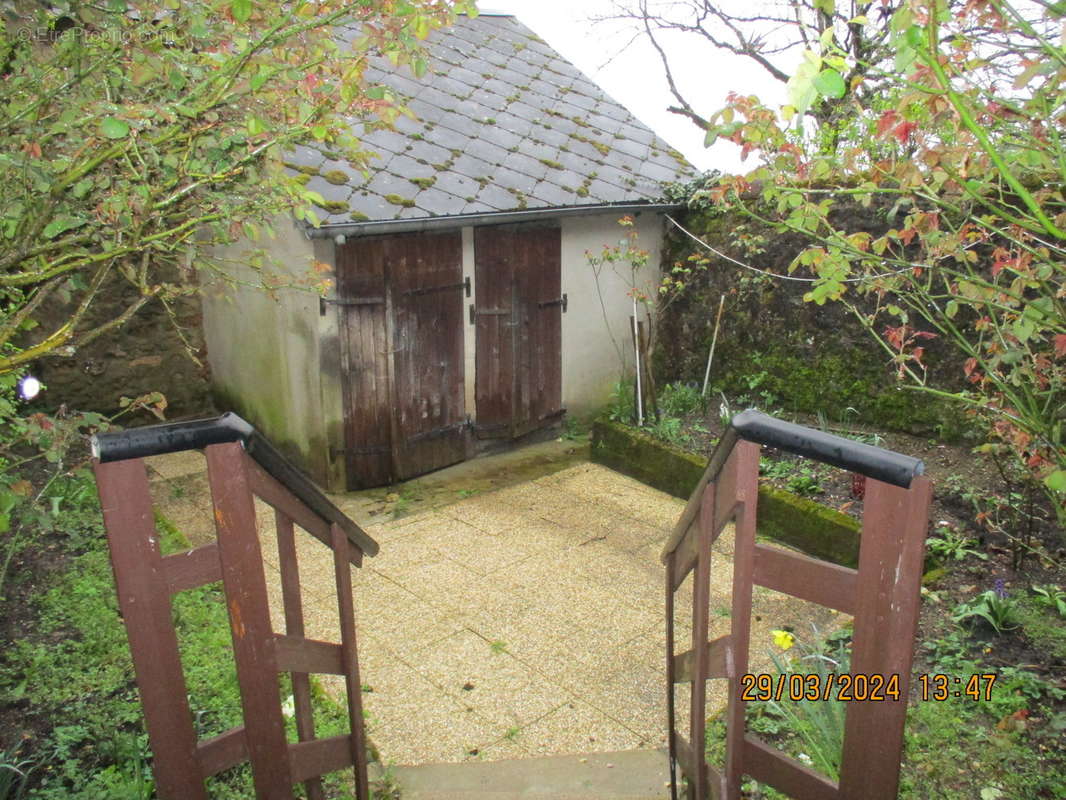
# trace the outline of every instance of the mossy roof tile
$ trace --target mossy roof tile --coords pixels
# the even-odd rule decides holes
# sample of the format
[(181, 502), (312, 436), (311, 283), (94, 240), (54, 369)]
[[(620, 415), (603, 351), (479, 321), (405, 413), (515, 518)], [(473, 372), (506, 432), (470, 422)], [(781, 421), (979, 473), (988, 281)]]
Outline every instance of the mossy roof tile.
[[(326, 223), (350, 222), (353, 213), (370, 221), (600, 203), (618, 204), (657, 200), (662, 194), (660, 182), (689, 179), (696, 171), (676, 158), (655, 134), (512, 16), (484, 14), (474, 19), (461, 16), (454, 26), (434, 32), (428, 42), (430, 69), (421, 80), (379, 58), (366, 72), (373, 83), (385, 84), (406, 99), (415, 119), (400, 115), (393, 129), (382, 128), (362, 133), (363, 148), (380, 153), (381, 159), (371, 160), (371, 181), (344, 161), (331, 161), (316, 148), (299, 148), (285, 160), (300, 167), (349, 176), (349, 185), (339, 186), (315, 175), (307, 183), (328, 201), (339, 202), (343, 194), (351, 208), (325, 216)], [(397, 206), (384, 200), (387, 194), (415, 200), (412, 207)], [(410, 178), (436, 178), (428, 189), (411, 183)]]

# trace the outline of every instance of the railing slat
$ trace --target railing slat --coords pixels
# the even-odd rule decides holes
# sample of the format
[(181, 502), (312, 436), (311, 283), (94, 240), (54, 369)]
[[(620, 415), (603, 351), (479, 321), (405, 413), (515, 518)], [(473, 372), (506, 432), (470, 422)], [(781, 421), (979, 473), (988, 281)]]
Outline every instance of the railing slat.
[(837, 784), (832, 780), (767, 744), (757, 737), (749, 734), (744, 737), (743, 745), (744, 772), (757, 781), (767, 783), (790, 797), (804, 798), (804, 800), (839, 800), (840, 796)]
[(279, 634), (275, 634), (275, 648), (278, 671), (283, 672), (342, 675), (346, 673), (341, 645), (333, 643)]
[(288, 744), (290, 769), (296, 782), (305, 782), (315, 777), (345, 768), (353, 764), (349, 737), (343, 734), (333, 737)]
[[(707, 643), (707, 678), (726, 678), (731, 677), (732, 663), (730, 648), (730, 637), (725, 635)], [(695, 657), (695, 650), (690, 650), (674, 656), (674, 670), (673, 677), (674, 683), (683, 683), (690, 682), (694, 679)]]
[(204, 779), (219, 773), (247, 760), (248, 752), (246, 733), (244, 727), (240, 726), (229, 730), (217, 736), (199, 742), (197, 750), (201, 774)]
[(221, 567), (219, 559), (217, 542), (212, 542), (196, 548), (164, 557), (161, 565), (170, 594), (174, 594), (221, 580)]
[(754, 544), (755, 551), (753, 580), (755, 584), (804, 600), (819, 604), (847, 614), (854, 614), (858, 571), (813, 558), (802, 554), (790, 552), (762, 544)]
[(693, 776), (696, 772), (696, 760), (694, 756), (692, 746), (684, 736), (679, 733), (674, 735), (677, 760), (685, 776)]

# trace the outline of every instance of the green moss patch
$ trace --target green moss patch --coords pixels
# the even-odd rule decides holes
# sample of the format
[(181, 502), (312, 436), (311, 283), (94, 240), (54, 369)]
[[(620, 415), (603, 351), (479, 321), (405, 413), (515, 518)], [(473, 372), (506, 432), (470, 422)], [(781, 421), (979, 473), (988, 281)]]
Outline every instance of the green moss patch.
[(590, 145), (598, 150), (604, 157), (610, 153), (610, 147), (604, 143), (598, 142), (588, 137), (578, 133), (573, 133), (570, 137), (574, 139)]
[(388, 203), (406, 208), (410, 208), (415, 206), (414, 200), (395, 194), (388, 194), (384, 198)]
[(341, 213), (348, 211), (349, 207), (347, 203), (340, 201), (323, 200), (321, 203), (316, 203), (316, 205), (331, 213)]
[[(860, 527), (857, 521), (839, 512), (788, 492), (763, 485), (759, 487), (758, 535), (798, 549), (814, 557), (850, 567), (857, 566)], [(594, 422), (591, 452), (592, 460), (676, 497), (688, 499), (704, 473), (707, 463), (705, 458), (680, 450), (618, 423), (604, 420)]]
[(420, 178), (410, 178), (409, 181), (422, 189), (427, 189), (433, 186), (436, 181), (436, 177), (424, 177)]
[(338, 170), (332, 170), (322, 174), (323, 178), (330, 183), (336, 185), (344, 185), (348, 183), (349, 177), (345, 172)]
[(319, 169), (316, 167), (306, 165), (302, 165), (286, 161), (282, 164), (288, 168), (297, 172), (311, 176), (315, 176), (319, 175)]

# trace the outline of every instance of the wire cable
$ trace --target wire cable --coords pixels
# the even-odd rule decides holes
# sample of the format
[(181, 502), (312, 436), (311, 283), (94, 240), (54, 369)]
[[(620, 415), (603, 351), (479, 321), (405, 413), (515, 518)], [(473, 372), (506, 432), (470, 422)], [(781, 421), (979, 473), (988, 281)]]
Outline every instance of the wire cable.
[[(749, 265), (731, 257), (713, 247), (682, 226), (669, 215), (665, 215), (668, 220), (681, 231), (697, 243), (717, 256), (742, 268), (776, 279), (810, 283), (818, 282), (821, 278), (809, 278), (778, 274)], [(905, 273), (924, 265), (914, 265), (897, 270), (863, 277), (842, 279), (839, 283), (859, 283)]]

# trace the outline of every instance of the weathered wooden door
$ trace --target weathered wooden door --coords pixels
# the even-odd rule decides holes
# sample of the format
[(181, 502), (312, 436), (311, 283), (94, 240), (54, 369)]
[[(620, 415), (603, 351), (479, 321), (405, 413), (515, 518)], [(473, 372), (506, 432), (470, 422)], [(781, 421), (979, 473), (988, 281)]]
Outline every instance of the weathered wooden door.
[(565, 308), (565, 298), (561, 293), (561, 251), (560, 228), (539, 226), (501, 226), (475, 228), (475, 264), (476, 302), (474, 308), (476, 345), (475, 364), (476, 432), (479, 438), (516, 438), (552, 422), (563, 413), (561, 402), (561, 314)]
[(460, 236), (458, 232), (405, 234), (359, 238), (337, 248), (338, 298), (342, 315), (346, 463), (349, 489), (380, 486), (447, 466), (465, 458), (464, 366), (462, 317), (464, 290)]

